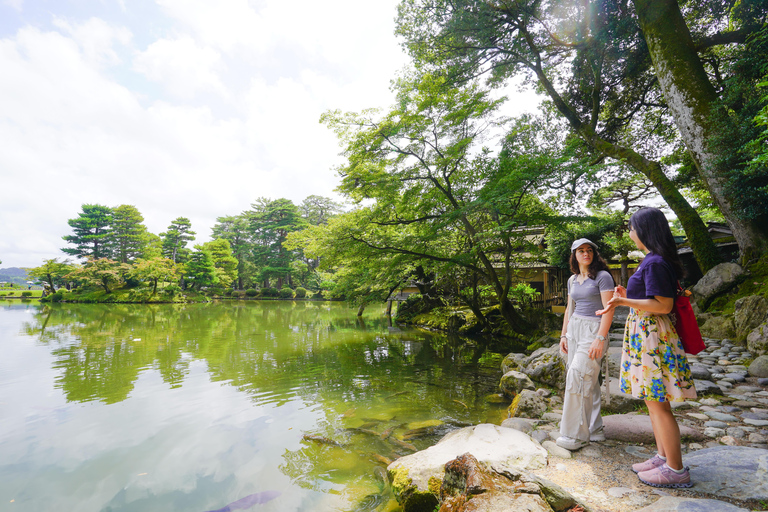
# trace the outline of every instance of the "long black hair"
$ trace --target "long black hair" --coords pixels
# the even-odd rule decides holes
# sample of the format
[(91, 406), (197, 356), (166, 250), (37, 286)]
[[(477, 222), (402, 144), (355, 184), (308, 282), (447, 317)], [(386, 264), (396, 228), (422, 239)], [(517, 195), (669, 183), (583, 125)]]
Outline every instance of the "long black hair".
[[(590, 245), (593, 251), (593, 258), (588, 268), (588, 277), (591, 279), (595, 279), (598, 273), (602, 270), (606, 271), (610, 273), (609, 267), (605, 259), (601, 256), (596, 248)], [(576, 255), (576, 250), (572, 251), (569, 263), (573, 274), (580, 274), (580, 269)]]
[(638, 238), (649, 251), (658, 255), (671, 264), (679, 277), (685, 277), (685, 270), (682, 264), (677, 251), (677, 247), (670, 229), (668, 221), (664, 215), (659, 209), (651, 207), (644, 207), (635, 212), (630, 219), (630, 226), (635, 231)]

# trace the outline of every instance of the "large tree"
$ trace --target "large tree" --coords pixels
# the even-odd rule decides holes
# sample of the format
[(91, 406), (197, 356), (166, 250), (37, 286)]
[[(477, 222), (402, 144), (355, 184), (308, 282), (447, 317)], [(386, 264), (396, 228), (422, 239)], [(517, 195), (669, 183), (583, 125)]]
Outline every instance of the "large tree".
[(291, 271), (291, 262), (295, 258), (295, 254), (284, 247), (284, 241), (290, 232), (301, 230), (307, 226), (307, 222), (303, 219), (299, 210), (293, 202), (285, 198), (275, 199), (259, 198), (252, 205), (252, 209), (247, 212), (250, 223), (253, 243), (252, 252), (254, 265), (259, 269), (265, 287), (269, 286), (270, 279), (276, 278), (278, 288), (282, 287), (284, 280), (290, 281)]
[(249, 258), (251, 254), (253, 245), (251, 239), (250, 223), (247, 213), (235, 216), (225, 216), (217, 218), (217, 222), (212, 229), (212, 237), (215, 239), (223, 239), (228, 241), (232, 252), (232, 256), (237, 260), (237, 289), (243, 290)]
[(654, 65), (654, 71), (664, 93), (664, 97), (682, 137), (701, 176), (706, 183), (713, 198), (731, 227), (745, 259), (752, 259), (768, 247), (768, 212), (756, 218), (750, 218), (737, 210), (738, 198), (734, 195), (739, 190), (728, 186), (732, 162), (718, 154), (724, 152), (741, 153), (738, 138), (730, 144), (718, 144), (720, 132), (734, 130), (729, 115), (717, 115), (717, 110), (742, 106), (720, 104), (721, 93), (715, 88), (724, 85), (712, 82), (706, 71), (702, 53), (718, 44), (745, 44), (749, 33), (756, 33), (766, 19), (767, 6), (748, 2), (728, 9), (723, 1), (719, 17), (712, 20), (713, 29), (725, 29), (702, 41), (695, 42), (677, 0), (634, 0), (635, 10)]
[[(498, 3), (476, 0), (404, 0), (400, 6), (398, 32), (405, 37), (405, 45), (421, 65), (443, 71), (455, 82), (489, 71), (492, 83), (504, 82), (511, 77), (520, 77), (534, 82), (579, 136), (589, 145), (597, 156), (624, 162), (649, 179), (680, 220), (688, 236), (698, 263), (703, 270), (711, 268), (720, 258), (703, 222), (667, 175), (660, 161), (675, 141), (668, 109), (657, 78), (640, 24), (632, 6), (622, 2), (598, 1), (542, 3), (537, 0)], [(697, 48), (706, 48), (736, 40), (727, 28), (723, 32), (711, 31)], [(736, 212), (726, 209), (727, 219), (735, 227), (741, 223)], [(754, 243), (751, 238), (738, 240), (745, 252)], [(674, 39), (676, 35), (666, 32), (665, 37)]]
[(82, 211), (77, 218), (67, 220), (68, 224), (72, 227), (74, 234), (62, 237), (66, 242), (76, 246), (60, 249), (65, 253), (83, 259), (91, 258), (98, 259), (111, 256), (110, 246), (113, 212), (111, 208), (96, 204), (82, 204)]
[(546, 174), (556, 175), (567, 162), (556, 162), (541, 150), (533, 130), (513, 130), (506, 142), (502, 156), (497, 157), (480, 146), (494, 126), (499, 127), (498, 109), (503, 100), (495, 100), (476, 86), (446, 87), (443, 78), (418, 74), (396, 82), (397, 105), (383, 115), (370, 110), (359, 114), (326, 113), (321, 119), (337, 132), (343, 143), (348, 163), (338, 169), (343, 181), (338, 190), (361, 205), (344, 235), (337, 235), (341, 244), (361, 244), (385, 258), (396, 255), (409, 257), (411, 267), (446, 265), (466, 268), (474, 277), (475, 285), (481, 280), (492, 287), (501, 306), (501, 314), (512, 329), (523, 334), (529, 326), (509, 299), (515, 272), (535, 251), (524, 226), (540, 224), (550, 220), (548, 211), (536, 197), (537, 186), (545, 186)]
[(238, 261), (234, 256), (229, 241), (225, 239), (221, 238), (206, 243), (201, 246), (196, 246), (196, 249), (206, 251), (210, 254), (214, 265), (217, 284), (221, 287), (225, 288), (230, 287), (233, 282), (237, 279), (238, 267)]
[(175, 218), (165, 232), (160, 234), (162, 241), (162, 250), (163, 256), (170, 259), (175, 263), (184, 263), (189, 257), (190, 251), (187, 247), (188, 243), (195, 240), (195, 232), (191, 230), (191, 222), (188, 218), (182, 217)]
[(121, 205), (114, 208), (112, 212), (111, 233), (110, 238), (113, 248), (114, 255), (117, 260), (123, 263), (131, 263), (134, 259), (143, 256), (150, 239), (146, 226), (143, 224), (144, 218), (135, 206), (131, 205)]
[(326, 224), (331, 217), (337, 215), (343, 211), (341, 204), (335, 201), (330, 198), (316, 195), (310, 195), (303, 200), (299, 207), (302, 217), (311, 225)]

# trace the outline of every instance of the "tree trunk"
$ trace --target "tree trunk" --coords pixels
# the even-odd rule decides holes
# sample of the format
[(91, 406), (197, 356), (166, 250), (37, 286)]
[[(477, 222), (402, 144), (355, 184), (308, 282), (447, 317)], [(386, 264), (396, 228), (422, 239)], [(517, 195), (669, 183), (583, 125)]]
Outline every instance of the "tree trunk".
[(677, 215), (687, 236), (695, 258), (701, 270), (705, 273), (721, 261), (720, 255), (703, 222), (698, 214), (664, 173), (659, 163), (646, 158), (632, 149), (617, 145), (604, 139), (597, 134), (592, 126), (582, 121), (576, 111), (571, 108), (559, 94), (541, 66), (535, 66), (531, 68), (537, 75), (538, 80), (552, 100), (556, 108), (568, 121), (571, 127), (597, 152), (618, 161), (623, 161), (648, 178), (653, 184), (672, 211)]
[(360, 317), (362, 316), (365, 308), (365, 304), (363, 302), (359, 307), (357, 312), (357, 316)]
[(610, 143), (602, 139), (589, 127), (583, 124), (580, 130), (584, 136), (598, 151), (619, 161), (624, 160), (631, 166), (646, 176), (653, 184), (669, 207), (677, 216), (686, 234), (695, 258), (703, 274), (722, 261), (721, 257), (701, 217), (664, 173), (659, 163), (648, 159), (633, 150)]
[(628, 280), (628, 265), (629, 261), (626, 257), (621, 260), (620, 281), (621, 281), (620, 285), (626, 288)]
[[(768, 230), (747, 219), (743, 219), (733, 207), (734, 202), (725, 187), (727, 169), (719, 168), (716, 155), (709, 142), (715, 134), (725, 128), (712, 122), (712, 114), (718, 99), (716, 91), (709, 80), (694, 46), (692, 38), (676, 0), (633, 0), (643, 34), (647, 43), (659, 83), (676, 124), (701, 176), (706, 183), (713, 197), (732, 230), (741, 252), (742, 260), (750, 260), (768, 247)], [(733, 147), (731, 151), (737, 151), (741, 148)]]

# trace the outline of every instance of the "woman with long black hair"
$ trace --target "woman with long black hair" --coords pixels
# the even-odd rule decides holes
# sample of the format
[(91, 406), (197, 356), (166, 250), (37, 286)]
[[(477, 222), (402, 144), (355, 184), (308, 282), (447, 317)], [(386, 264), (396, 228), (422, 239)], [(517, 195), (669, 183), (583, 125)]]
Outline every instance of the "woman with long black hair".
[(598, 313), (604, 314), (621, 305), (631, 308), (626, 322), (620, 371), (622, 391), (644, 400), (648, 409), (659, 454), (644, 462), (633, 465), (632, 469), (644, 483), (658, 487), (692, 487), (688, 468), (683, 467), (679, 427), (671, 410), (670, 402), (697, 398), (687, 359), (680, 339), (668, 315), (672, 311), (677, 291), (678, 279), (684, 275), (684, 270), (677, 253), (677, 249), (667, 220), (661, 211), (655, 208), (641, 208), (630, 219), (630, 237), (638, 248), (647, 254), (628, 282), (627, 288), (617, 287), (606, 308)]

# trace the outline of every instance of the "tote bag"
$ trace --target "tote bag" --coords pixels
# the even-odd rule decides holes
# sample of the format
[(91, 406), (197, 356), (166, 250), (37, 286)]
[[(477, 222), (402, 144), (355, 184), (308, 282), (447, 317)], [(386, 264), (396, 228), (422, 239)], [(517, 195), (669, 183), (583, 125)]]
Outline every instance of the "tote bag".
[(682, 342), (685, 352), (693, 355), (697, 354), (706, 348), (701, 335), (688, 295), (690, 293), (683, 289), (678, 281), (678, 290), (671, 315), (671, 319), (678, 334)]

